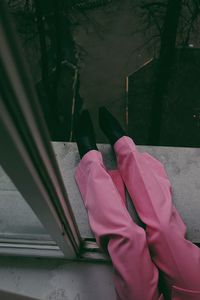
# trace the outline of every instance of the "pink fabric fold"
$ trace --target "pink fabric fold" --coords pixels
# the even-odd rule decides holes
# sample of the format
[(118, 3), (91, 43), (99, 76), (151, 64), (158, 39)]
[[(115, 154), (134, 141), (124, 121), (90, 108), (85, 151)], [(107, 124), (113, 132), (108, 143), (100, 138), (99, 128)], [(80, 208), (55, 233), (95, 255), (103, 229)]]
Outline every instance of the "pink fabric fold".
[(200, 291), (196, 291), (185, 289), (180, 288), (175, 286), (173, 286), (172, 289), (172, 299), (175, 300), (200, 300)]
[(119, 299), (124, 300), (153, 300), (158, 299), (160, 295), (158, 289), (158, 271), (151, 259), (147, 244), (145, 231), (133, 222), (122, 200), (121, 195), (115, 185), (116, 175), (114, 182), (103, 164), (102, 156), (99, 152), (92, 150), (85, 155), (81, 161), (76, 171), (75, 177), (86, 207), (91, 228), (100, 247), (109, 253), (114, 267), (114, 284)]
[(108, 173), (111, 177), (113, 182), (121, 197), (120, 199), (123, 205), (126, 207), (126, 201), (125, 188), (124, 183), (120, 174), (118, 170), (107, 170)]
[[(164, 296), (158, 291), (158, 269), (160, 270), (164, 278), (169, 294), (165, 299), (182, 300), (200, 300), (200, 249), (185, 238), (186, 227), (181, 217), (172, 202), (171, 185), (164, 167), (159, 161), (147, 153), (140, 153), (132, 140), (128, 137), (124, 136), (117, 141), (114, 146), (117, 158), (118, 170), (107, 171), (104, 165), (101, 153), (95, 150), (89, 151), (82, 159), (77, 167), (75, 177), (87, 211), (90, 225), (100, 247), (109, 253), (114, 267), (114, 283), (118, 300), (163, 300)], [(146, 231), (133, 222), (126, 208), (124, 183), (128, 191), (139, 216), (146, 225)]]
[(137, 149), (132, 139), (128, 137), (124, 136), (115, 143), (114, 147), (117, 157), (118, 167), (119, 171), (128, 190), (134, 205), (140, 218), (146, 225), (147, 240), (151, 256), (155, 264), (163, 274), (170, 293), (173, 285), (189, 290), (200, 291), (200, 252), (199, 248), (185, 238), (186, 227), (178, 212), (172, 202), (171, 185), (164, 167), (162, 163), (147, 153), (140, 153)]

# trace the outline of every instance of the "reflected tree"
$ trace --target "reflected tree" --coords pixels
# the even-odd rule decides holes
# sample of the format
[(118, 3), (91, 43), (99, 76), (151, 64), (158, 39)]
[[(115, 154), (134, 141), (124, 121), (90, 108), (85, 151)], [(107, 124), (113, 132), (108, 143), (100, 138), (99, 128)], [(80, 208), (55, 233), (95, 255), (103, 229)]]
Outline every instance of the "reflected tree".
[(76, 12), (76, 10), (82, 10), (94, 8), (111, 2), (113, 0), (42, 0), (7, 0), (10, 11), (14, 18), (14, 22), (23, 47), (24, 53), (30, 65), (30, 68), (38, 91), (40, 102), (44, 115), (52, 140), (73, 140), (74, 122), (76, 116), (81, 108), (82, 100), (79, 94), (79, 89), (77, 59), (76, 47), (71, 32), (71, 12)]
[(176, 58), (176, 47), (189, 47), (191, 40), (198, 39), (200, 8), (200, 0), (178, 0), (148, 1), (148, 0), (141, 3), (140, 7), (142, 10), (142, 16), (145, 27), (145, 30), (150, 30), (151, 37), (150, 41), (154, 43), (158, 59), (152, 103), (151, 124), (149, 132), (149, 139), (148, 143), (154, 145), (159, 145), (162, 120), (162, 113), (164, 102), (164, 98), (168, 85)]

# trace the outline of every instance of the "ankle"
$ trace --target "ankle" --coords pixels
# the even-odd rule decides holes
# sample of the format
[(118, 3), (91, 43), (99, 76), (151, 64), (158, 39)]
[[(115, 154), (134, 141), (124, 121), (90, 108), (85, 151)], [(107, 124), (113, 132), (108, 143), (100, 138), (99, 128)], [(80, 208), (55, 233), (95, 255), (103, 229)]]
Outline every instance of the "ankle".
[(118, 139), (125, 135), (126, 135), (126, 133), (118, 121), (105, 107), (101, 107), (99, 110), (99, 123), (102, 130), (107, 137), (112, 146), (115, 144)]
[(97, 150), (98, 152), (98, 149), (96, 145), (96, 143), (91, 142), (91, 140), (87, 137), (82, 137), (84, 138), (77, 139), (77, 145), (80, 157), (81, 158), (88, 152), (92, 150)]
[(79, 153), (81, 158), (88, 152), (92, 150), (98, 150), (96, 143), (95, 135), (92, 122), (88, 111), (87, 110), (83, 110), (81, 114), (77, 123), (76, 130), (76, 140), (78, 148)]

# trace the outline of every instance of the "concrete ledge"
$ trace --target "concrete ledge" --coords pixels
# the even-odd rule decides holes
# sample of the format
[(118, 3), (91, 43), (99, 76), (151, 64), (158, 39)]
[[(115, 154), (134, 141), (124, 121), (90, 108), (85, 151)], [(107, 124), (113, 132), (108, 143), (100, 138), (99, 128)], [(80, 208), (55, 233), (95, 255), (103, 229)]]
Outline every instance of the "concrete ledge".
[(15, 300), (13, 299), (18, 300), (38, 300), (40, 299), (32, 298), (31, 298), (27, 296), (19, 295), (21, 294), (11, 293), (6, 291), (0, 290), (0, 298), (4, 300), (11, 300), (11, 299)]
[[(113, 272), (111, 264), (100, 263), (68, 262), (63, 260), (22, 258), (0, 257), (0, 299), (3, 300), (32, 300), (36, 299), (45, 300), (103, 300), (116, 300), (115, 290), (113, 284)], [(18, 294), (18, 298), (12, 297), (13, 293)], [(4, 298), (4, 295), (8, 296), (11, 292), (11, 298)], [(1, 295), (1, 290), (8, 291), (8, 294), (2, 293)]]
[[(200, 243), (200, 180), (200, 149), (192, 148), (165, 147), (147, 146), (138, 146), (139, 151), (144, 152), (146, 151), (158, 159), (164, 164), (171, 182), (173, 190), (173, 201), (184, 221), (187, 226), (187, 238), (196, 243)], [(78, 153), (76, 144), (74, 143), (52, 142), (52, 143), (57, 159), (63, 178), (70, 202), (74, 212), (81, 235), (88, 238), (93, 237), (88, 222), (87, 214), (74, 179), (74, 171), (80, 159)], [(100, 144), (98, 146), (103, 156), (105, 164), (109, 169), (116, 169), (116, 164), (115, 157), (110, 145)], [(133, 207), (127, 196), (129, 211), (135, 221), (138, 222), (138, 219)]]

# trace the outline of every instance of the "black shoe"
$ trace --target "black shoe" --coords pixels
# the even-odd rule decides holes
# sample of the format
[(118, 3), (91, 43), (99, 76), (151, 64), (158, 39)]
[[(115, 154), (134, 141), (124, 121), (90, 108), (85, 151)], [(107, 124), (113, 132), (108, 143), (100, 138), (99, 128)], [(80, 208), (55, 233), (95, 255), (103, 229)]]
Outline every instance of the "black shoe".
[(99, 110), (99, 121), (100, 127), (109, 140), (112, 146), (113, 146), (118, 139), (125, 135), (126, 135), (126, 133), (121, 126), (115, 117), (104, 107), (100, 107)]
[(93, 150), (98, 150), (97, 146), (96, 145), (96, 141), (93, 126), (90, 115), (88, 110), (83, 110), (81, 113), (76, 125), (75, 133), (77, 145), (81, 159), (88, 151)]

